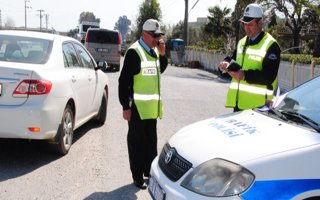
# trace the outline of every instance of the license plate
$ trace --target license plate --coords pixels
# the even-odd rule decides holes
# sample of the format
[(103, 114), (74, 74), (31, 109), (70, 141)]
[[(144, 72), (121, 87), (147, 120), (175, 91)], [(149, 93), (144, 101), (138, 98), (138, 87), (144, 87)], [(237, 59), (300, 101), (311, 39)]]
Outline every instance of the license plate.
[(149, 180), (148, 190), (151, 195), (153, 199), (154, 200), (165, 200), (165, 193), (156, 180), (152, 177), (150, 177)]
[(2, 94), (2, 83), (0, 83), (0, 97)]
[(97, 51), (100, 52), (107, 52), (105, 53), (109, 52), (109, 49), (103, 48), (97, 48)]

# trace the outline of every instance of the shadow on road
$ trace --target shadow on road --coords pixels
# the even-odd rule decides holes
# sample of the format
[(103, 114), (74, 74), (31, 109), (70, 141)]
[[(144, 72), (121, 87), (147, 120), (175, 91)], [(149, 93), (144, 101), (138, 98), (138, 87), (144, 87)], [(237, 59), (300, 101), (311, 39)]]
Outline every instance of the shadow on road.
[(180, 72), (183, 68), (182, 69), (178, 67), (177, 68), (173, 68), (175, 73), (165, 74), (167, 76), (172, 76), (180, 78), (191, 79), (201, 80), (208, 81), (213, 81), (219, 83), (226, 83), (230, 82), (231, 79), (229, 78), (231, 77), (226, 74), (222, 74), (218, 72), (212, 72), (202, 69), (190, 69), (189, 72), (191, 73), (185, 73), (185, 71), (182, 73)]
[[(54, 152), (53, 153), (52, 145), (44, 141), (31, 140), (13, 139), (0, 139), (0, 182), (17, 177), (27, 174), (62, 157), (58, 155)], [(73, 144), (75, 143), (90, 130), (99, 127), (95, 123), (89, 122), (78, 128), (74, 133)]]
[(109, 192), (96, 192), (92, 194), (83, 200), (123, 200), (137, 200), (137, 198), (136, 193), (140, 190), (137, 188), (132, 184), (129, 184)]

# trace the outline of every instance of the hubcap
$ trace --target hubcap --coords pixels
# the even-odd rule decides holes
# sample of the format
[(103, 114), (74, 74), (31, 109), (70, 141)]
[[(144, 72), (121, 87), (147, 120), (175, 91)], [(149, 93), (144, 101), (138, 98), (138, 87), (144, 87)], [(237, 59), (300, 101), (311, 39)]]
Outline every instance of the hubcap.
[(69, 149), (71, 145), (72, 139), (72, 116), (70, 112), (67, 112), (64, 120), (63, 129), (64, 134), (63, 138), (63, 142), (66, 149)]

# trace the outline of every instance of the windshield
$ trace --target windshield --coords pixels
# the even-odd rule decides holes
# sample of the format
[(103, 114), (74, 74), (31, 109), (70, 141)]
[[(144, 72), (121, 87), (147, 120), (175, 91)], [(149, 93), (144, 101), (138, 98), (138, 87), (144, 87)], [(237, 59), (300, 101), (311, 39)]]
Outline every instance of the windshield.
[(308, 118), (314, 122), (315, 122), (320, 125), (320, 77), (317, 77), (290, 91), (283, 100), (275, 109), (283, 113), (288, 112), (286, 113), (291, 112), (299, 114)]
[(52, 41), (48, 40), (41, 39), (28, 37), (13, 36), (7, 35), (0, 35), (0, 61), (15, 62), (21, 63), (44, 64), (47, 60), (51, 51), (52, 45)]
[(88, 35), (88, 40), (87, 42), (91, 43), (95, 43), (112, 44), (118, 44), (119, 40), (118, 37), (118, 33), (114, 31), (100, 30), (91, 30), (87, 33)]

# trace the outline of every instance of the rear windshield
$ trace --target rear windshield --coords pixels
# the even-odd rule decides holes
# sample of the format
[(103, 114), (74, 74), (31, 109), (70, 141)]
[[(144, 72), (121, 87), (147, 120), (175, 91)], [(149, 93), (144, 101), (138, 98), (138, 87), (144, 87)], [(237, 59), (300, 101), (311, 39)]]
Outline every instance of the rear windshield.
[(0, 35), (0, 61), (14, 62), (23, 63), (42, 64), (47, 62), (52, 46), (52, 41), (50, 40), (41, 39), (28, 37), (14, 36), (4, 35)]
[(88, 36), (88, 38), (87, 42), (92, 43), (99, 43), (114, 44), (118, 44), (118, 33), (113, 31), (99, 30), (91, 30), (87, 32)]

